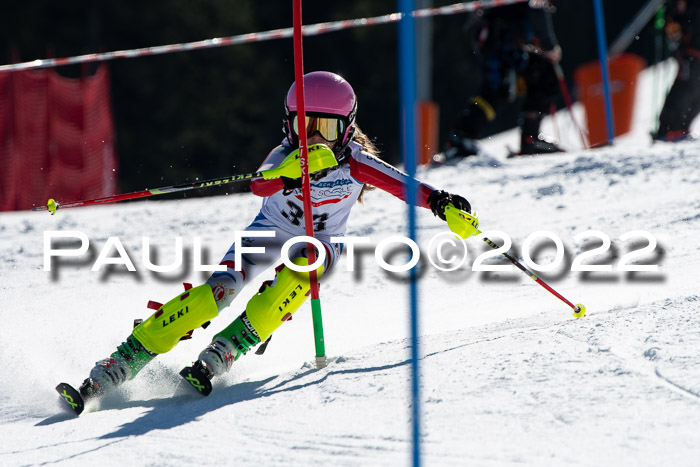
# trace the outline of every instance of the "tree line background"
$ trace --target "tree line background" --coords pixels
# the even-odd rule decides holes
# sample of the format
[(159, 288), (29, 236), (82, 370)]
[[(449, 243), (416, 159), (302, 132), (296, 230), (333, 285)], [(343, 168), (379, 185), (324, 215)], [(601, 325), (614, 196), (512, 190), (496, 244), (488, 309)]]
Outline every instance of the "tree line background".
[[(117, 146), (120, 168), (119, 190), (125, 192), (255, 170), (269, 151), (282, 140), (283, 99), (294, 78), (292, 39), (286, 39), (106, 62), (110, 71)], [(150, 0), (146, 2), (99, 2), (80, 0), (65, 2), (38, 0), (5, 4), (0, 27), (0, 62), (4, 63), (185, 42), (292, 27), (292, 0)], [(305, 71), (326, 70), (339, 73), (351, 83), (359, 97), (357, 122), (376, 142), (386, 161), (399, 164), (397, 25), (391, 24), (353, 29), (304, 38)], [(472, 92), (478, 87), (478, 75), (464, 30), (466, 14), (433, 18), (433, 98), (440, 106), (440, 140), (445, 141), (451, 124)], [(598, 57), (591, 0), (559, 0), (554, 18), (556, 33), (564, 52), (562, 65), (572, 90), (574, 67)], [(395, 1), (357, 0), (342, 2), (307, 0), (303, 1), (303, 24), (376, 16), (397, 11)], [(606, 34), (610, 43), (646, 2), (642, 0), (617, 0), (605, 3)], [(654, 62), (654, 31), (649, 23), (628, 50)], [(516, 113), (505, 111), (489, 129), (493, 133), (515, 125)], [(61, 67), (56, 70), (66, 76), (76, 77), (94, 71), (95, 64)], [(457, 2), (435, 0), (434, 7)]]

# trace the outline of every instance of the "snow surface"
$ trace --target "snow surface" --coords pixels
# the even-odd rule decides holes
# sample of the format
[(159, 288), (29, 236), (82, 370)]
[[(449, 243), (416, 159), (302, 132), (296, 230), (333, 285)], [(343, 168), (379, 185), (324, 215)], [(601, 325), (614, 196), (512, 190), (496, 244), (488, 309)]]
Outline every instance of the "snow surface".
[[(567, 306), (519, 272), (494, 274), (470, 271), (473, 258), (488, 248), (477, 239), (469, 239), (469, 262), (454, 272), (441, 272), (423, 260), (420, 287), (422, 447), (424, 465), (662, 465), (687, 466), (700, 464), (700, 142), (650, 144), (653, 72), (641, 76), (634, 132), (619, 139), (614, 147), (584, 151), (565, 111), (556, 117), (566, 154), (507, 161), (505, 146), (517, 147), (517, 132), (511, 131), (483, 142), (491, 155), (465, 159), (455, 164), (420, 171), (419, 178), (438, 187), (465, 195), (479, 211), (482, 230), (500, 230), (511, 236), (516, 254), (529, 234), (543, 229), (555, 233), (567, 248), (563, 267), (539, 274), (570, 301), (587, 305), (587, 317), (575, 320)], [(60, 211), (56, 214), (19, 212), (0, 214), (0, 368), (0, 465), (189, 465), (406, 465), (411, 463), (409, 302), (406, 275), (387, 273), (375, 263), (372, 253), (380, 239), (405, 233), (405, 205), (384, 192), (374, 191), (351, 214), (348, 236), (370, 236), (373, 245), (358, 251), (355, 272), (348, 272), (346, 255), (326, 278), (321, 289), (328, 367), (318, 371), (311, 366), (314, 353), (312, 324), (308, 304), (275, 334), (265, 355), (242, 357), (206, 399), (180, 388), (177, 372), (194, 358), (215, 333), (236, 317), (254, 291), (252, 286), (208, 328), (159, 358), (120, 391), (76, 418), (65, 410), (53, 387), (62, 380), (79, 386), (95, 361), (109, 355), (130, 332), (133, 318), (147, 318), (147, 300), (166, 301), (179, 292), (182, 281), (202, 282), (202, 272), (155, 274), (145, 269), (141, 259), (143, 235), (151, 237), (164, 265), (172, 260), (174, 237), (182, 236), (190, 259), (194, 237), (202, 237), (206, 262), (216, 262), (230, 244), (235, 230), (245, 227), (258, 210), (260, 200), (250, 194), (180, 201), (151, 201)], [(575, 236), (592, 228), (611, 237), (612, 248), (593, 262), (616, 265), (619, 257), (648, 243), (641, 238), (619, 240), (624, 233), (645, 229), (659, 242), (655, 249), (637, 262), (660, 265), (658, 272), (571, 272), (571, 259), (600, 244), (600, 240), (574, 241)], [(54, 230), (80, 230), (89, 236), (92, 252), (50, 272), (43, 271), (44, 232)], [(120, 238), (139, 272), (89, 270), (110, 236)], [(419, 213), (420, 247), (447, 227), (425, 210)], [(545, 265), (554, 259), (554, 248), (536, 248), (536, 261)], [(656, 74), (672, 79), (673, 69)]]

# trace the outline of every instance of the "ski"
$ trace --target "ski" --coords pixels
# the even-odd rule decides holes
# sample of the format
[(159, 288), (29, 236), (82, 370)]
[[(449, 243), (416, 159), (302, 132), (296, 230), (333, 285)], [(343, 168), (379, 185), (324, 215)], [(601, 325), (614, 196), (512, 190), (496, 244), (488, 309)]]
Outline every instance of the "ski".
[(208, 396), (212, 390), (211, 382), (201, 370), (193, 366), (189, 366), (182, 369), (179, 374), (193, 387), (199, 391), (202, 396)]
[(514, 151), (510, 146), (506, 146), (506, 148), (508, 152), (507, 159), (523, 157), (522, 153)]
[(505, 146), (508, 152), (507, 159), (520, 158), (528, 158), (540, 156), (557, 155), (563, 154), (567, 151), (548, 152), (530, 153), (524, 154), (521, 152), (517, 152), (513, 150), (510, 146)]
[(430, 164), (436, 166), (441, 165), (447, 163), (458, 161), (465, 158), (472, 157), (476, 157), (486, 155), (486, 153), (480, 149), (476, 153), (467, 155), (461, 154), (453, 148), (432, 155), (431, 159)]
[(56, 386), (56, 390), (68, 406), (76, 415), (80, 415), (84, 409), (84, 401), (78, 390), (77, 390), (67, 383), (61, 383)]

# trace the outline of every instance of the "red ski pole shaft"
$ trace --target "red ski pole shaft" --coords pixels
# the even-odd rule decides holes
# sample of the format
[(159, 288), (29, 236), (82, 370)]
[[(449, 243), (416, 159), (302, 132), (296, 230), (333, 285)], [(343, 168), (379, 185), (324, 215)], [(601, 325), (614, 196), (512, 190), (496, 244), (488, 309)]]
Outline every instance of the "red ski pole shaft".
[(550, 106), (550, 115), (554, 129), (555, 133), (555, 138), (559, 141), (561, 141), (560, 133), (558, 124), (556, 116), (556, 106), (553, 102)]
[[(552, 294), (572, 308), (574, 312), (573, 315), (575, 318), (579, 318), (585, 315), (585, 306), (578, 304), (575, 305), (555, 290), (531, 271), (522, 264), (517, 259), (505, 252), (500, 254), (504, 257), (533, 280)], [(482, 240), (491, 247), (495, 249), (501, 248), (486, 236), (482, 236)]]
[(553, 63), (554, 69), (559, 83), (560, 89), (571, 118), (578, 132), (584, 149), (588, 149), (589, 146), (582, 130), (574, 116), (572, 99), (565, 79), (561, 65), (558, 63)]
[(36, 206), (30, 210), (35, 211), (49, 210), (53, 215), (58, 208), (69, 208), (117, 202), (127, 200), (143, 198), (158, 195), (222, 185), (247, 180), (258, 177), (263, 176), (263, 172), (253, 172), (255, 173), (240, 174), (197, 182), (187, 183), (165, 187), (144, 190), (123, 194), (115, 195), (92, 199), (76, 201), (62, 204), (57, 203), (52, 199), (49, 200), (46, 206)]
[[(196, 182), (188, 183), (153, 189), (147, 189), (135, 192), (67, 203), (60, 205), (50, 198), (46, 206), (35, 206), (32, 211), (49, 210), (53, 215), (58, 208), (67, 208), (109, 203), (176, 192), (223, 185), (260, 177), (267, 179), (279, 178), (283, 176), (292, 177), (299, 177), (300, 169), (299, 161), (301, 157), (293, 152), (277, 167), (262, 171), (235, 175)], [(325, 147), (327, 154), (315, 159), (314, 170), (320, 170), (337, 165), (335, 157), (329, 149)], [(321, 149), (320, 153), (324, 153), (321, 147), (316, 149)], [(304, 165), (308, 169), (308, 162)]]

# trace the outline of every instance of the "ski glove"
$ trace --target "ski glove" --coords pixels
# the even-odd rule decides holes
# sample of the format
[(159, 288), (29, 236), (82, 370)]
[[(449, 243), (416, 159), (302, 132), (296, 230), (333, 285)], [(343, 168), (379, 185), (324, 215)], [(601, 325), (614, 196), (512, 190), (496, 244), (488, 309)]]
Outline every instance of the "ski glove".
[(284, 188), (287, 191), (291, 191), (298, 188), (301, 188), (301, 179), (299, 178), (291, 178), (283, 176), (279, 178), (282, 180)]
[(461, 210), (471, 213), (471, 205), (464, 197), (448, 193), (442, 190), (435, 190), (428, 196), (427, 203), (429, 204), (430, 208), (434, 215), (445, 221), (446, 221), (445, 208), (450, 203), (455, 207)]

